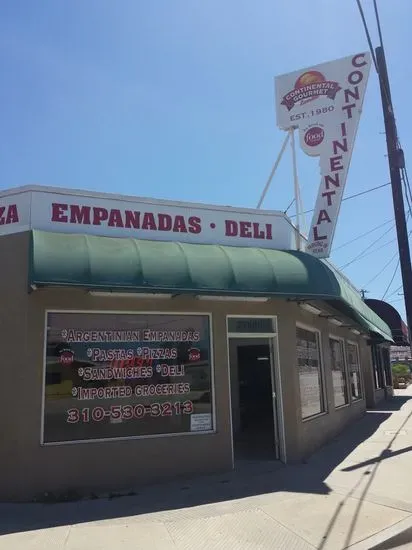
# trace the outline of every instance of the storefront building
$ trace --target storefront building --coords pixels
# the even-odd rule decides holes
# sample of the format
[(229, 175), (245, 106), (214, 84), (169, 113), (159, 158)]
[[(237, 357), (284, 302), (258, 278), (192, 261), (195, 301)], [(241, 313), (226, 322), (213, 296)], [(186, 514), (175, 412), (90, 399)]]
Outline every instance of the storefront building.
[[(373, 311), (383, 319), (390, 328), (394, 345), (389, 347), (372, 343), (371, 347), (372, 355), (373, 377), (373, 403), (376, 404), (387, 396), (392, 394), (393, 383), (391, 366), (394, 348), (403, 349), (403, 356), (410, 354), (410, 343), (408, 327), (403, 321), (398, 311), (390, 304), (384, 301), (375, 299), (366, 299), (365, 302)], [(368, 404), (368, 396), (367, 397), (367, 406)]]
[(25, 187), (2, 193), (0, 203), (3, 305), (1, 319), (3, 362), (0, 396), (2, 444), (0, 454), (0, 500), (31, 500), (74, 491), (81, 495), (132, 489), (141, 484), (195, 474), (230, 470), (244, 459), (270, 459), (291, 463), (301, 460), (358, 418), (375, 402), (371, 348), (387, 349), (392, 341), (391, 329), (362, 299), (350, 282), (329, 263), (295, 249), (296, 237), (293, 225), (284, 213), (187, 204), (40, 187)]

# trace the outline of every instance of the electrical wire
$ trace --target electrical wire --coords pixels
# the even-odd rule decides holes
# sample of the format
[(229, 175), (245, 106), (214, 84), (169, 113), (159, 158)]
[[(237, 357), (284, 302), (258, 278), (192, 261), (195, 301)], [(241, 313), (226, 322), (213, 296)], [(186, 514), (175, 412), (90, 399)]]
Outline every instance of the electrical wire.
[[(398, 271), (400, 264), (400, 258), (399, 258), (393, 274), (391, 279), (382, 297), (382, 301), (385, 298), (389, 290)], [(408, 239), (411, 235), (412, 233), (412, 229), (408, 234)], [(407, 216), (407, 221), (411, 214), (410, 211)], [(401, 289), (402, 287), (404, 285), (401, 285)]]
[(377, 0), (373, 0), (375, 15), (378, 30), (380, 45), (383, 49), (383, 40), (381, 27), (379, 13), (377, 4)]
[(364, 285), (363, 284), (363, 288), (366, 288), (380, 276), (385, 270), (393, 261), (398, 255), (398, 251), (396, 251), (394, 255), (392, 257), (382, 268), (375, 276)]
[[(382, 85), (384, 82), (377, 66), (376, 57), (374, 63), (380, 80), (381, 86), (386, 97), (387, 102), (390, 109), (394, 127), (396, 142), (396, 153), (403, 155), (403, 152), (399, 138), (396, 124), (396, 120), (392, 103), (389, 87), (386, 85)], [(401, 179), (404, 189), (406, 200), (408, 207), (408, 213), (407, 220), (412, 214), (412, 192), (409, 182), (407, 170), (403, 159), (403, 161), (400, 170)], [(384, 53), (383, 38), (378, 7), (377, 0), (373, 0), (374, 9), (380, 44), (381, 49), (384, 57)], [(372, 44), (360, 0), (357, 0), (358, 7), (361, 15), (368, 41), (369, 46), (372, 53)], [(386, 297), (400, 266), (400, 256), (391, 279), (383, 295), (382, 300)], [(408, 234), (407, 244), (412, 233), (411, 230)]]
[(361, 257), (357, 261), (361, 260), (373, 254), (391, 244), (397, 241), (397, 239), (396, 237), (386, 242), (380, 246), (369, 252), (365, 254)]
[[(390, 228), (377, 239), (367, 247), (359, 254), (349, 262), (339, 269), (344, 269), (356, 261), (363, 259), (372, 254), (392, 243), (398, 240), (396, 237), (376, 248), (368, 253), (365, 253), (376, 244), (388, 233), (395, 228), (395, 222)], [(410, 216), (408, 212), (406, 219), (407, 222)], [(410, 236), (412, 234), (412, 230), (409, 233)]]
[[(376, 190), (378, 190), (387, 186), (391, 185), (391, 183), (389, 182), (384, 184), (365, 190), (360, 192), (343, 198), (341, 202), (351, 199), (367, 194)], [(307, 214), (312, 212), (316, 209), (311, 209), (304, 212), (303, 213), (303, 214)], [(296, 217), (296, 215), (294, 214), (288, 217), (292, 218)]]
[(401, 169), (401, 179), (404, 187), (406, 200), (408, 205), (409, 213), (411, 216), (412, 214), (412, 194), (408, 176), (406, 168), (405, 167)]
[[(364, 13), (360, 0), (356, 0), (357, 5), (359, 10), (364, 28), (370, 51), (373, 62), (380, 81), (381, 87), (385, 96), (394, 120), (395, 131), (396, 137), (397, 135), (396, 122), (393, 108), (391, 98), (390, 92), (383, 79), (378, 66), (375, 52)], [(382, 50), (383, 52), (383, 43), (382, 32), (380, 24), (379, 14), (377, 5), (375, 0), (374, 5), (375, 13), (378, 29), (379, 36)]]
[(394, 223), (390, 228), (386, 231), (377, 239), (363, 250), (354, 258), (339, 268), (340, 270), (344, 270), (345, 269), (356, 261), (364, 257), (365, 257), (365, 253), (369, 250), (376, 244), (387, 234), (394, 229), (395, 225)]
[(401, 301), (405, 300), (403, 298), (399, 298), (397, 299), (388, 301), (387, 299), (387, 303), (391, 303), (391, 304)]
[(350, 244), (352, 244), (357, 241), (366, 236), (383, 227), (388, 224), (393, 222), (393, 218), (383, 223), (364, 233), (352, 239), (333, 249), (333, 253), (345, 247)]
[(356, 0), (361, 17), (366, 35), (373, 62), (377, 73), (379, 74), (379, 72), (377, 62), (370, 35), (368, 27), (364, 13), (360, 0)]
[(284, 212), (284, 214), (287, 214), (289, 209), (292, 207), (295, 202), (295, 198), (294, 197)]
[(401, 284), (397, 289), (390, 294), (388, 296), (389, 299), (390, 297), (395, 295), (396, 294), (401, 290), (402, 290), (403, 286), (403, 284)]
[[(391, 279), (381, 299), (383, 300), (386, 297), (398, 271), (400, 264), (400, 258), (399, 258), (394, 271)], [(402, 285), (389, 295), (389, 297), (392, 296), (399, 290), (403, 287), (403, 283)], [(412, 234), (412, 230), (408, 232), (408, 236), (409, 238)], [(408, 216), (409, 218), (409, 213)]]
[(383, 301), (387, 294), (399, 268), (400, 263), (400, 259), (398, 259), (397, 264), (395, 268), (394, 272), (390, 281), (381, 299)]

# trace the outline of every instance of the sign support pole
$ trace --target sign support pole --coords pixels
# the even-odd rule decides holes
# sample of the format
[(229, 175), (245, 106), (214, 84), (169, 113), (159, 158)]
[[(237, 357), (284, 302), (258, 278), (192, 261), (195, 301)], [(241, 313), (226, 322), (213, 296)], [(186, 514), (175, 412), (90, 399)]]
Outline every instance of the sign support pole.
[(293, 167), (294, 189), (296, 212), (296, 226), (295, 230), (296, 242), (296, 246), (297, 250), (301, 250), (300, 224), (301, 208), (301, 201), (299, 183), (297, 169), (296, 151), (295, 142), (295, 130), (296, 129), (292, 128), (288, 131), (291, 138), (292, 160)]
[(382, 106), (384, 118), (387, 147), (389, 165), (395, 218), (402, 280), (404, 292), (405, 306), (409, 335), (409, 339), (411, 346), (412, 318), (412, 270), (407, 225), (405, 214), (402, 187), (401, 169), (404, 168), (404, 164), (403, 153), (398, 144), (396, 125), (392, 102), (388, 75), (385, 54), (382, 46), (376, 48), (376, 59), (378, 67)]
[(288, 142), (290, 137), (289, 133), (288, 132), (284, 141), (280, 151), (271, 172), (265, 186), (259, 201), (256, 208), (260, 209), (269, 188), (272, 180), (277, 169), (280, 161), (286, 148)]

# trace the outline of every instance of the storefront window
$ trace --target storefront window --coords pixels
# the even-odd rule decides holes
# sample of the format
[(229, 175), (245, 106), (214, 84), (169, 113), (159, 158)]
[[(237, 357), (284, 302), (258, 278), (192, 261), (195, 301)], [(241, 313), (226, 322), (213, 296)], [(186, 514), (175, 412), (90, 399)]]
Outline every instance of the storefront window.
[(305, 419), (321, 413), (325, 411), (323, 390), (322, 369), (320, 355), (320, 339), (318, 331), (313, 331), (299, 327), (296, 328), (297, 346), (297, 365), (299, 373), (302, 418)]
[(391, 367), (390, 354), (388, 349), (383, 347), (382, 351), (382, 355), (383, 371), (384, 374), (383, 379), (383, 384), (387, 386), (392, 386), (393, 384)]
[(212, 377), (209, 316), (203, 315), (121, 314), (101, 313), (61, 313), (48, 313), (47, 320), (47, 340), (45, 381), (43, 442), (48, 443), (133, 437), (213, 431), (212, 398)]
[(357, 400), (362, 398), (362, 393), (361, 378), (359, 356), (358, 350), (358, 346), (354, 344), (348, 342), (346, 347), (347, 353), (347, 362), (350, 380), (352, 400)]
[(331, 354), (331, 365), (333, 381), (334, 397), (335, 408), (348, 404), (349, 400), (347, 381), (347, 375), (344, 351), (344, 344), (342, 340), (331, 338), (329, 339)]
[(375, 389), (379, 389), (384, 387), (383, 363), (380, 348), (375, 344), (371, 345), (372, 360), (374, 375), (374, 381)]

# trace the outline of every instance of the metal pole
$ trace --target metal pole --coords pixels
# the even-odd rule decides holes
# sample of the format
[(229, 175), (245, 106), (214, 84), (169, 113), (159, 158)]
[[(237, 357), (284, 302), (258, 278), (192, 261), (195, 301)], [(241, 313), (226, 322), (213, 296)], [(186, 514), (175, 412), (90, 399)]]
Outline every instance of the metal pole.
[(389, 80), (385, 56), (382, 46), (376, 48), (376, 57), (379, 73), (381, 97), (384, 119), (391, 184), (396, 225), (399, 255), (403, 286), (405, 297), (405, 307), (410, 341), (411, 343), (412, 319), (412, 270), (408, 234), (404, 208), (404, 201), (402, 189), (401, 168), (403, 168), (403, 155), (398, 145), (396, 125), (392, 104)]
[(300, 220), (301, 212), (300, 214), (301, 204), (300, 193), (298, 176), (297, 169), (297, 164), (295, 142), (295, 131), (293, 127), (289, 131), (291, 138), (292, 160), (293, 169), (294, 187), (295, 200), (296, 214), (296, 228), (295, 232), (296, 242), (296, 247), (299, 251), (301, 247), (300, 230)]
[(259, 201), (256, 208), (260, 209), (269, 188), (274, 175), (285, 150), (287, 144), (290, 136), (288, 132), (285, 139), (281, 149), (267, 181)]

